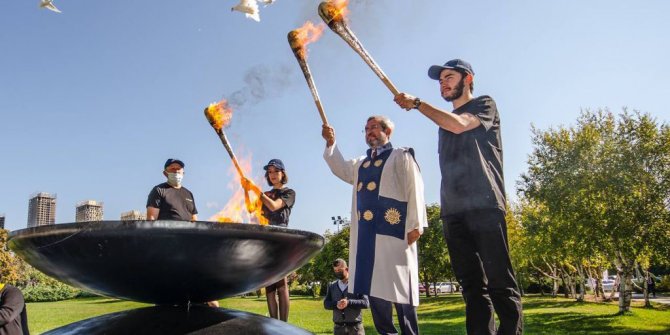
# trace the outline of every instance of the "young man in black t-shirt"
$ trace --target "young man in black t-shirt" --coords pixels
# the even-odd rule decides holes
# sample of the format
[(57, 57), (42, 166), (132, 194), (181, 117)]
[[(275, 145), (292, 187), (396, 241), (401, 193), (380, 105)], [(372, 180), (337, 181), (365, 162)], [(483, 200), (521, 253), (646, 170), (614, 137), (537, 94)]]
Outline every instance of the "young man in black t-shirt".
[(184, 164), (181, 160), (175, 159), (168, 159), (164, 165), (163, 175), (167, 178), (167, 182), (158, 185), (153, 188), (148, 197), (147, 204), (147, 220), (167, 220), (190, 221), (196, 221), (198, 212), (194, 200), (193, 194), (181, 184), (184, 174)]
[[(453, 112), (444, 111), (409, 94), (401, 93), (394, 97), (399, 106), (407, 110), (416, 109), (439, 126), (439, 161), (442, 175), (441, 190), (441, 215), (453, 269), (463, 289), (463, 294), (466, 304), (466, 327), (468, 334), (521, 334), (523, 330), (522, 309), (519, 292), (509, 256), (505, 216), (506, 206), (503, 173), (503, 158), (499, 115), (494, 100), (488, 96), (473, 97), (474, 73), (470, 64), (460, 59), (453, 59), (441, 66), (437, 65), (431, 67), (428, 72), (430, 78), (439, 81), (442, 97), (453, 105)], [(493, 309), (497, 313), (500, 323), (497, 332), (493, 315)]]

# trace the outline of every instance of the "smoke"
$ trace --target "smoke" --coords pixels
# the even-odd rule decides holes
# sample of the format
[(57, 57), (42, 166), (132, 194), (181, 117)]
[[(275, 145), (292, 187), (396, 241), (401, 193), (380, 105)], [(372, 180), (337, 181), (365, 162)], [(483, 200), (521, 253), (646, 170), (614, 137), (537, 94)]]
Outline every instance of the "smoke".
[(275, 98), (282, 95), (293, 82), (292, 73), (294, 70), (295, 66), (291, 67), (286, 64), (279, 64), (281, 65), (271, 67), (266, 65), (259, 65), (252, 68), (247, 71), (244, 76), (244, 86), (238, 90), (229, 94), (226, 99), (232, 108), (237, 109), (247, 106), (253, 106), (268, 98)]

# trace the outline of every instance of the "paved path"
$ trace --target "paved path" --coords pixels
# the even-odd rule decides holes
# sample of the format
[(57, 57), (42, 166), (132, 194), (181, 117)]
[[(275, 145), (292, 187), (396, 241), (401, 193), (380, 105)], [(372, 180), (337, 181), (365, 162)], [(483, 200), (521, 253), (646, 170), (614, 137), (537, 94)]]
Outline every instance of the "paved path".
[[(666, 296), (657, 294), (655, 298), (652, 296), (650, 296), (650, 301), (652, 302), (670, 305), (670, 296)], [(633, 293), (633, 300), (636, 301), (644, 301), (644, 297), (642, 293)], [(618, 292), (613, 295), (617, 298), (618, 298)]]

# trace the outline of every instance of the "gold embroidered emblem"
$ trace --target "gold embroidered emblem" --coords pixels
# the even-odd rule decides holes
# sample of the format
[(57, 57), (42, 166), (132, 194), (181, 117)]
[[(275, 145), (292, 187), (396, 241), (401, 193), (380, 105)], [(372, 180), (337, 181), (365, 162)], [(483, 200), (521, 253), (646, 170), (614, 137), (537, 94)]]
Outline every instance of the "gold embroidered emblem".
[(366, 187), (368, 191), (373, 191), (375, 190), (377, 186), (375, 182), (373, 180), (372, 182), (368, 183)]
[(364, 167), (362, 168), (368, 168), (370, 165), (370, 161), (365, 161), (367, 162), (364, 162), (362, 166)]
[(375, 161), (374, 164), (375, 167), (380, 167), (382, 165), (383, 161), (380, 159), (379, 159)]
[(359, 182), (357, 186), (357, 191), (361, 191), (363, 184), (362, 182)]
[(371, 221), (373, 218), (373, 214), (370, 210), (366, 210), (363, 215), (363, 218), (367, 221)]
[(401, 214), (398, 210), (394, 208), (389, 208), (391, 209), (386, 210), (384, 217), (387, 222), (392, 225), (398, 224), (400, 222), (401, 218)]

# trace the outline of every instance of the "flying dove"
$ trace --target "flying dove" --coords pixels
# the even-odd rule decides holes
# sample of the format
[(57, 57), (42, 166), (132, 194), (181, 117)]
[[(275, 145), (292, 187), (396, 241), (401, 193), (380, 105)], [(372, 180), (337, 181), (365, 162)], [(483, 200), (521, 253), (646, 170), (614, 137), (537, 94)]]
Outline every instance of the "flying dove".
[(241, 0), (239, 4), (231, 8), (231, 11), (236, 10), (245, 13), (247, 18), (253, 19), (258, 22), (260, 21), (259, 11), (258, 7), (257, 0)]
[(40, 8), (45, 8), (57, 13), (61, 13), (61, 11), (53, 4), (53, 0), (40, 0)]
[(259, 11), (258, 6), (258, 2), (263, 3), (266, 7), (272, 4), (277, 0), (241, 0), (239, 4), (231, 8), (231, 11), (236, 10), (245, 13), (247, 18), (250, 18), (258, 22), (260, 21)]

